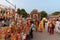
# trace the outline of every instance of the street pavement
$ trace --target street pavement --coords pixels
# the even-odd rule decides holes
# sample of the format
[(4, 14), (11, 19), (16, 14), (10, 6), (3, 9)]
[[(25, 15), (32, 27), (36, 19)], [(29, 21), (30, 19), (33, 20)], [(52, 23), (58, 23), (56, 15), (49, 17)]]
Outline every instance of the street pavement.
[(45, 30), (42, 32), (34, 32), (33, 34), (34, 36), (32, 40), (60, 40), (60, 34), (55, 32), (53, 35), (51, 35), (46, 31)]

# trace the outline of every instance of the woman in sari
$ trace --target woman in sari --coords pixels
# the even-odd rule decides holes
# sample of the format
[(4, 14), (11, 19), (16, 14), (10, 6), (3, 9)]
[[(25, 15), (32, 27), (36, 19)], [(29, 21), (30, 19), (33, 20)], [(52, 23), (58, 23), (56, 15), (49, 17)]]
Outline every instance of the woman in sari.
[(42, 32), (43, 30), (43, 23), (41, 19), (39, 26), (39, 31)]
[(35, 30), (37, 33), (38, 29), (38, 20), (36, 20), (35, 23)]

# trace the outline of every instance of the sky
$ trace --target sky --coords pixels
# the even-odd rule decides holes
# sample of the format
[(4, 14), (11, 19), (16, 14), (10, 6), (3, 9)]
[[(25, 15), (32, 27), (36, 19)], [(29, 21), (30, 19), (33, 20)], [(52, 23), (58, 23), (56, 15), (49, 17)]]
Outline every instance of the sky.
[[(16, 3), (16, 7), (21, 9), (24, 8), (29, 14), (33, 9), (37, 9), (40, 13), (40, 11), (45, 11), (50, 14), (51, 13), (55, 12), (56, 11), (60, 11), (60, 0), (7, 0), (9, 1), (15, 5)], [(12, 7), (14, 6), (12, 6), (4, 0), (0, 0), (0, 4), (4, 4), (3, 5)]]

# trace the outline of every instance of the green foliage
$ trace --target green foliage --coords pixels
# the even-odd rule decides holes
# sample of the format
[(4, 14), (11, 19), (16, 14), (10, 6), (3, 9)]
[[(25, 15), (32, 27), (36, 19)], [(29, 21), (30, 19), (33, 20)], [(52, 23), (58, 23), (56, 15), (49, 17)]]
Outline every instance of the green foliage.
[(24, 10), (26, 9), (19, 9), (18, 7), (17, 12), (18, 14), (24, 16), (22, 17), (27, 18), (28, 15), (26, 11)]
[(51, 14), (56, 15), (60, 14), (60, 12), (55, 12)]
[(2, 12), (2, 16), (4, 16), (5, 11), (3, 9)]
[(18, 15), (19, 14), (21, 14), (20, 11), (19, 7), (17, 10)]
[(47, 17), (47, 13), (44, 11), (39, 12), (41, 13), (41, 18)]

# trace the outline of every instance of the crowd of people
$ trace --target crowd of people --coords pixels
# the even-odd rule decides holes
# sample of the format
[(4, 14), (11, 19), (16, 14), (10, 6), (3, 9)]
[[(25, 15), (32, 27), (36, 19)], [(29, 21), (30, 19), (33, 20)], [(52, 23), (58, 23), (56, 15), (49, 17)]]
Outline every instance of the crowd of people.
[(57, 18), (52, 18), (50, 21), (49, 19), (45, 19), (41, 20), (39, 25), (41, 25), (39, 27), (41, 28), (39, 29), (41, 33), (42, 32), (45, 30), (50, 34), (54, 34), (55, 32), (60, 33), (60, 16)]
[(46, 29), (47, 32), (51, 34), (55, 34), (53, 33), (56, 32), (60, 33), (60, 25), (59, 27), (60, 23), (60, 17), (57, 18), (59, 19), (55, 19), (55, 18), (52, 20), (46, 19), (42, 19), (38, 21), (37, 19), (34, 21), (30, 19), (26, 19), (22, 17), (22, 18), (17, 17), (13, 16), (14, 17), (4, 17), (0, 18), (0, 40), (31, 40), (29, 39), (33, 38), (33, 32), (42, 32)]

